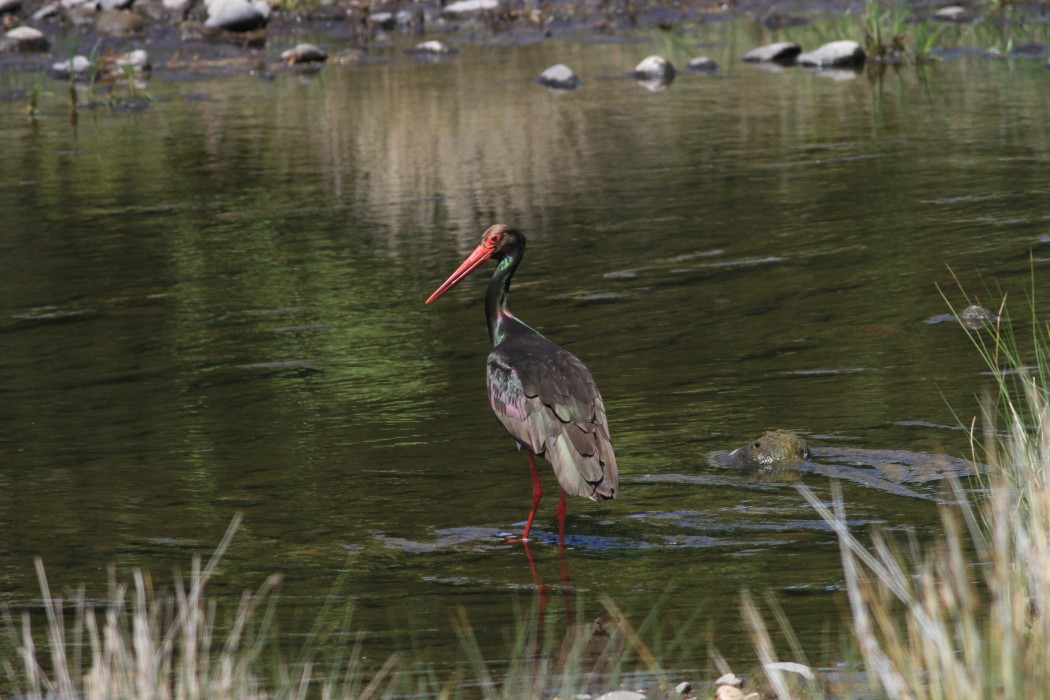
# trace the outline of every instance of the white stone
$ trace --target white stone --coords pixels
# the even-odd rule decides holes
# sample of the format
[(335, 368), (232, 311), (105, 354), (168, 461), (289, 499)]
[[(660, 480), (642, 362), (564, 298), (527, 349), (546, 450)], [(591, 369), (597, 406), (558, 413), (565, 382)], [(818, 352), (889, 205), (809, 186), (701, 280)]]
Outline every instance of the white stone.
[(642, 60), (634, 69), (634, 74), (636, 78), (645, 79), (663, 79), (667, 77), (673, 77), (675, 74), (675, 70), (672, 64), (668, 60), (661, 56), (655, 55), (651, 55)]
[(439, 55), (446, 55), (451, 53), (451, 49), (447, 45), (440, 41), (436, 40), (432, 40), (418, 43), (413, 49), (413, 53)]
[(138, 49), (119, 56), (115, 61), (115, 65), (122, 69), (129, 69), (137, 71), (142, 71), (149, 70), (151, 63), (148, 53), (144, 50)]
[(598, 700), (647, 700), (645, 695), (634, 691), (616, 690), (604, 694), (595, 699)]
[(327, 54), (318, 47), (312, 44), (302, 43), (289, 50), (284, 51), (280, 56), (281, 60), (287, 63), (294, 64), (298, 64), (316, 62), (323, 62), (327, 60)]
[(575, 73), (567, 66), (563, 64), (556, 64), (544, 70), (539, 77), (537, 82), (550, 88), (558, 90), (572, 90), (579, 86), (581, 81)]
[(207, 27), (228, 29), (234, 31), (244, 31), (265, 26), (270, 16), (270, 4), (262, 0), (211, 0), (206, 3), (208, 11), (208, 17), (205, 23)]
[(718, 64), (712, 58), (705, 56), (699, 56), (690, 60), (687, 66), (691, 71), (712, 73), (718, 71)]
[(779, 42), (761, 46), (750, 50), (743, 56), (742, 60), (746, 62), (791, 62), (801, 52), (801, 48), (797, 43), (791, 42)]
[(43, 32), (33, 27), (23, 25), (10, 29), (5, 35), (6, 37), (20, 42), (27, 41), (38, 41), (45, 38)]
[(939, 9), (933, 13), (933, 17), (938, 20), (954, 22), (963, 22), (971, 20), (973, 16), (969, 10), (961, 6), (948, 6)]
[(865, 61), (866, 55), (859, 43), (851, 40), (841, 40), (828, 43), (811, 52), (803, 53), (797, 56), (796, 61), (799, 65), (815, 67), (831, 67), (854, 66), (862, 65)]
[(34, 13), (30, 18), (34, 21), (38, 21), (58, 16), (60, 13), (60, 3), (56, 2), (52, 2), (43, 6)]
[(729, 685), (737, 687), (741, 687), (743, 684), (743, 680), (731, 672), (727, 672), (715, 681), (715, 685), (721, 686), (722, 685)]
[(0, 51), (37, 52), (47, 51), (50, 43), (41, 31), (29, 26), (18, 26), (8, 31), (0, 41)]
[(765, 665), (764, 668), (768, 670), (793, 673), (800, 675), (808, 681), (816, 681), (816, 675), (809, 667), (799, 663), (793, 662), (774, 662)]
[(77, 55), (65, 61), (54, 63), (52, 66), (52, 71), (61, 76), (67, 76), (71, 74), (79, 74), (86, 73), (91, 67), (91, 63), (89, 59), (82, 55)]
[(466, 14), (477, 12), (490, 11), (497, 9), (500, 6), (498, 0), (458, 0), (446, 6), (442, 10), (444, 13), (453, 15)]

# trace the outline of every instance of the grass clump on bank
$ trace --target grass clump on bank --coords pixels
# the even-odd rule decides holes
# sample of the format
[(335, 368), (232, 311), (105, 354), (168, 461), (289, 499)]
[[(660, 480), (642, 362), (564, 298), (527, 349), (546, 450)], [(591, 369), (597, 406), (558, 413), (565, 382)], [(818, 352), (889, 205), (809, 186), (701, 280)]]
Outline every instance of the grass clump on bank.
[(52, 595), (41, 560), (35, 560), (46, 621), (44, 632), (35, 631), (28, 611), (17, 621), (5, 610), (4, 621), (13, 654), (0, 660), (5, 678), (0, 686), (12, 695), (26, 700), (67, 699), (213, 698), (217, 700), (261, 697), (300, 698), (375, 698), (391, 679), (395, 658), (367, 675), (360, 670), (361, 649), (360, 638), (344, 660), (339, 656), (324, 674), (309, 657), (309, 644), (300, 659), (292, 664), (282, 658), (273, 633), (278, 575), (269, 576), (258, 591), (243, 593), (239, 606), (227, 622), (213, 601), (205, 596), (207, 585), (231, 543), (240, 522), (238, 515), (206, 565), (195, 557), (187, 581), (177, 577), (171, 595), (153, 594), (148, 576), (137, 569), (133, 576), (133, 590), (117, 584), (112, 573), (108, 598), (101, 606), (87, 601), (81, 589), (71, 602)]
[(41, 560), (36, 561), (44, 615), (2, 613), (8, 643), (0, 642), (0, 698), (12, 696), (26, 700), (179, 699), (310, 698), (360, 700), (383, 697), (485, 698), (512, 700), (602, 692), (628, 682), (659, 688), (653, 699), (668, 697), (671, 680), (656, 657), (682, 647), (684, 634), (667, 645), (651, 647), (641, 641), (656, 620), (656, 609), (636, 630), (610, 600), (605, 602), (607, 614), (598, 621), (578, 620), (555, 639), (554, 624), (545, 629), (539, 609), (520, 611), (506, 659), (496, 662), (484, 658), (465, 610), (452, 622), (464, 659), (455, 667), (440, 670), (410, 656), (396, 653), (374, 662), (365, 660), (365, 634), (351, 631), (349, 614), (328, 606), (320, 612), (302, 647), (292, 657), (283, 649), (276, 623), (278, 575), (268, 577), (257, 592), (245, 591), (235, 611), (223, 610), (205, 593), (242, 520), (238, 515), (205, 566), (195, 557), (188, 578), (176, 577), (171, 595), (154, 594), (149, 576), (136, 569), (131, 586), (117, 584), (112, 570), (108, 595), (101, 604), (87, 600), (82, 589), (69, 601), (53, 595)]

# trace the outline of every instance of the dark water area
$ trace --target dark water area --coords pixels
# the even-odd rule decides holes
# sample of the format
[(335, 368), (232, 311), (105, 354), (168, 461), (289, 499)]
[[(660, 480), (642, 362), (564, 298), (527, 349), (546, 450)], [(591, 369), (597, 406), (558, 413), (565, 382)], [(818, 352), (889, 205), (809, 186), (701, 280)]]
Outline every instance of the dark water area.
[[(992, 60), (971, 52), (937, 64), (831, 76), (798, 69), (768, 71), (738, 61), (762, 37), (744, 21), (705, 25), (668, 47), (648, 32), (616, 43), (589, 38), (505, 46), (466, 46), (450, 60), (420, 63), (392, 48), (360, 66), (327, 65), (321, 73), (191, 77), (158, 69), (147, 87), (154, 104), (144, 111), (85, 110), (71, 123), (62, 82), (45, 82), (37, 118), (26, 117), (24, 100), (0, 101), (0, 601), (35, 611), (40, 601), (31, 559), (42, 556), (56, 590), (86, 585), (89, 598), (105, 596), (106, 567), (150, 569), (159, 586), (196, 554), (208, 555), (237, 511), (245, 522), (211, 589), (228, 604), (278, 571), (290, 630), (332, 598), (351, 601), (376, 657), (412, 642), (438, 660), (460, 657), (449, 620), (465, 607), (489, 659), (505, 654), (505, 632), (535, 590), (523, 548), (500, 537), (521, 530), (531, 500), (527, 462), (491, 415), (485, 391), (484, 279), (471, 279), (430, 307), (422, 303), (494, 222), (512, 223), (529, 233), (529, 252), (515, 279), (513, 305), (520, 317), (585, 360), (602, 388), (621, 471), (622, 497), (609, 503), (570, 500), (568, 566), (577, 609), (597, 616), (605, 594), (636, 620), (659, 603), (663, 619), (695, 623), (697, 664), (704, 664), (708, 634), (731, 660), (752, 654), (738, 611), (740, 588), (776, 592), (806, 645), (822, 645), (845, 607), (835, 538), (790, 484), (757, 480), (710, 460), (773, 427), (797, 431), (828, 459), (801, 480), (826, 497), (831, 477), (856, 470), (843, 484), (852, 524), (934, 533), (942, 484), (916, 465), (951, 465), (971, 452), (964, 430), (990, 377), (959, 325), (929, 322), (948, 310), (937, 288), (962, 305), (953, 275), (986, 306), (1007, 294), (1016, 302), (1045, 284), (1050, 222), (1050, 74), (1038, 60)], [(717, 76), (682, 74), (666, 91), (650, 92), (623, 75), (654, 51), (679, 63), (705, 52), (723, 66)], [(547, 583), (559, 582), (553, 494), (537, 517), (536, 566)], [(533, 82), (542, 69), (559, 61), (574, 67), (584, 86), (556, 96)], [(0, 73), (0, 94), (40, 85), (33, 73)]]

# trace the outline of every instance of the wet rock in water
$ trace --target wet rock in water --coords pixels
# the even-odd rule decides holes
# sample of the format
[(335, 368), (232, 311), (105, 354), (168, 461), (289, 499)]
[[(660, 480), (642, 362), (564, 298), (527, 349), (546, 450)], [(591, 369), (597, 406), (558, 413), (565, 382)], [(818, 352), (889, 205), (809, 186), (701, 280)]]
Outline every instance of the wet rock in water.
[(483, 12), (493, 11), (499, 8), (499, 4), (498, 0), (459, 0), (442, 8), (442, 12), (447, 15), (460, 16)]
[(862, 66), (866, 59), (866, 53), (859, 43), (849, 40), (842, 40), (828, 43), (811, 52), (802, 53), (797, 56), (796, 61), (799, 65), (818, 68), (837, 67)]
[(22, 7), (22, 0), (0, 0), (0, 15), (11, 13), (12, 14), (19, 12)]
[(21, 53), (46, 52), (49, 48), (49, 42), (41, 31), (29, 26), (18, 26), (5, 33), (0, 40), (0, 52), (16, 52)]
[(222, 29), (235, 32), (245, 32), (265, 27), (269, 20), (270, 12), (270, 4), (264, 0), (211, 0), (206, 3), (208, 13), (208, 17), (204, 24), (209, 28)]
[(95, 16), (95, 28), (98, 33), (110, 36), (126, 36), (141, 33), (145, 26), (145, 19), (137, 13), (125, 10), (103, 10)]
[(767, 473), (777, 470), (790, 469), (796, 467), (810, 458), (810, 450), (805, 440), (788, 431), (777, 429), (766, 432), (751, 443), (726, 454), (726, 465), (738, 468), (756, 470)]
[(624, 690), (616, 690), (603, 694), (594, 700), (647, 700), (645, 695), (639, 692)]
[(680, 682), (675, 688), (675, 693), (680, 697), (692, 694), (693, 690), (692, 684), (688, 682)]
[(407, 50), (408, 53), (423, 57), (440, 57), (452, 55), (457, 52), (457, 50), (438, 40), (431, 40), (422, 42)]
[(135, 0), (100, 0), (99, 7), (102, 10), (122, 10), (129, 9)]
[(285, 51), (280, 54), (281, 61), (289, 65), (312, 63), (324, 63), (327, 59), (327, 54), (321, 49), (313, 44), (301, 43), (292, 48)]
[(753, 48), (745, 54), (742, 60), (746, 62), (771, 62), (786, 65), (794, 63), (796, 58), (802, 51), (801, 45), (793, 42), (778, 42)]
[(578, 87), (582, 83), (577, 75), (567, 66), (563, 64), (556, 64), (544, 70), (537, 80), (538, 83), (552, 89), (566, 91), (572, 90)]
[(958, 22), (960, 23), (972, 21), (974, 17), (973, 13), (965, 7), (954, 5), (941, 8), (934, 12), (932, 16), (936, 20), (948, 22)]
[(695, 72), (710, 73), (714, 73), (718, 71), (718, 64), (712, 59), (706, 56), (699, 56), (690, 60), (687, 65), (688, 70)]
[(391, 12), (375, 12), (368, 15), (366, 19), (367, 24), (372, 30), (392, 31), (396, 26), (396, 22), (395, 15)]
[(92, 66), (91, 61), (86, 57), (82, 55), (76, 55), (70, 59), (52, 64), (49, 74), (58, 79), (65, 79), (71, 76), (78, 78), (86, 78)]
[(980, 330), (994, 325), (999, 322), (1000, 317), (991, 311), (983, 307), (976, 305), (971, 305), (959, 313), (958, 319), (961, 324), (967, 328), (973, 330)]
[(670, 83), (675, 78), (675, 70), (671, 62), (661, 56), (655, 55), (651, 55), (642, 60), (635, 68), (630, 75), (640, 81), (658, 80), (662, 82)]

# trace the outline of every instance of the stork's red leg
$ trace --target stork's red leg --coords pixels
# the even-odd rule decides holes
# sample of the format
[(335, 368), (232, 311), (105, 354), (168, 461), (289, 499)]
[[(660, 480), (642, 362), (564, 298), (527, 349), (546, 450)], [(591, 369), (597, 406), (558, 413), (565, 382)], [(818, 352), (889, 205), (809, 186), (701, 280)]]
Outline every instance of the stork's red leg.
[(529, 542), (529, 537), (533, 523), (538, 507), (543, 495), (543, 491), (536, 465), (534, 455), (530, 450), (526, 450), (530, 465), (533, 484), (533, 501), (531, 510), (521, 540), (525, 542)]
[(557, 516), (559, 524), (559, 543), (561, 550), (564, 550), (565, 544), (565, 530), (566, 514), (567, 510), (566, 505), (566, 492), (562, 487), (560, 490), (560, 499), (557, 511)]

